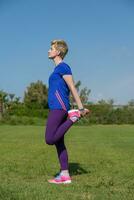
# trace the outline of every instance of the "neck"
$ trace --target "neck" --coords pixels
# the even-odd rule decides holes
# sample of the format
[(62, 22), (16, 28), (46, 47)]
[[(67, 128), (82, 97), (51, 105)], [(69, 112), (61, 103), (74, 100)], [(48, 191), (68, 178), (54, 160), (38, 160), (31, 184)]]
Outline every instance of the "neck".
[(56, 66), (63, 61), (61, 57), (55, 57), (53, 60)]

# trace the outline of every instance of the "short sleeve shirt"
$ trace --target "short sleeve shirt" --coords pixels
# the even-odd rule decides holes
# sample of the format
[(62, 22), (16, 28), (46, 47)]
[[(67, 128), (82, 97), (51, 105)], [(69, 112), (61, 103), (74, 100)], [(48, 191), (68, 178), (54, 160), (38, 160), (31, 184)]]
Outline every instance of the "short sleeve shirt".
[(72, 73), (71, 69), (66, 63), (62, 62), (63, 63), (58, 64), (55, 68), (52, 74), (50, 75), (49, 80), (48, 97), (48, 105), (50, 110), (56, 109), (60, 109), (67, 110), (67, 112), (70, 108), (69, 98), (70, 92), (69, 88), (67, 84), (63, 78), (63, 75), (72, 75)]

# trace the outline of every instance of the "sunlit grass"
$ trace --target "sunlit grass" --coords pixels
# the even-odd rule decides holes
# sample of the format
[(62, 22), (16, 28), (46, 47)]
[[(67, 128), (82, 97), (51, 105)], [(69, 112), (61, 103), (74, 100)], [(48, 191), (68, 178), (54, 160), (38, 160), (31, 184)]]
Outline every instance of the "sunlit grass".
[(124, 125), (104, 126), (101, 125), (97, 126), (78, 126), (72, 127), (66, 135), (65, 138), (69, 156), (70, 173), (72, 177), (72, 184), (66, 185), (52, 185), (47, 182), (47, 180), (55, 175), (59, 169), (59, 165), (56, 152), (55, 147), (46, 145), (44, 141), (44, 127), (40, 126), (0, 126), (0, 200), (49, 200), (53, 199), (62, 200), (72, 199), (85, 200), (133, 200), (134, 198), (134, 126)]

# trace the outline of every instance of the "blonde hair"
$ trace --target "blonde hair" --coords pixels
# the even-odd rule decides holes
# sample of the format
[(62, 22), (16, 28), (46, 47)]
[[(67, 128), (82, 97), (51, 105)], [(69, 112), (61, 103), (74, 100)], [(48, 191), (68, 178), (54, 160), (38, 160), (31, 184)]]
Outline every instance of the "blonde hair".
[(59, 56), (63, 59), (67, 53), (68, 51), (68, 47), (65, 41), (63, 40), (53, 40), (52, 42), (51, 40), (51, 45), (55, 45), (54, 46), (56, 49), (57, 50), (60, 52)]

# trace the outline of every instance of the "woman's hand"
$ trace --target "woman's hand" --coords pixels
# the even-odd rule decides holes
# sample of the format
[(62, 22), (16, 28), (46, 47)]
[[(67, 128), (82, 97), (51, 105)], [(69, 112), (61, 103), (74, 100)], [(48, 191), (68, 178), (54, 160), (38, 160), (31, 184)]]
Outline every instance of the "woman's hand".
[(80, 109), (80, 115), (83, 117), (91, 112), (89, 109)]

